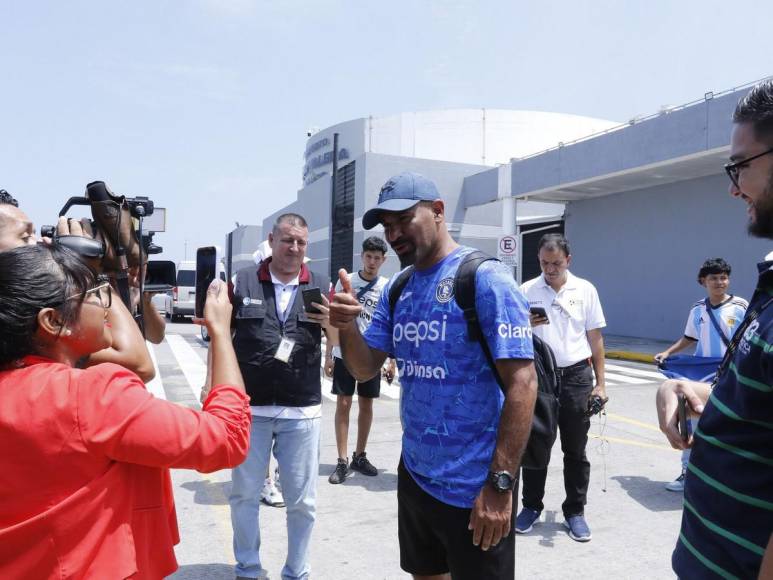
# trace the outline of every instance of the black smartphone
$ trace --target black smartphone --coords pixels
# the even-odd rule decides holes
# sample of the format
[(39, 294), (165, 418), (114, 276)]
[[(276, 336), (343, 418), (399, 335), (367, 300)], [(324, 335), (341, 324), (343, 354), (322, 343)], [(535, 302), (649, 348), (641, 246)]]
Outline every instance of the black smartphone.
[(147, 262), (147, 268), (144, 281), (144, 291), (151, 292), (166, 292), (171, 290), (176, 284), (176, 267), (173, 261), (156, 260)]
[(690, 431), (687, 414), (687, 404), (686, 397), (682, 394), (678, 394), (677, 429), (683, 441), (687, 442), (689, 439)]
[(307, 313), (320, 313), (320, 311), (312, 305), (312, 302), (319, 304), (322, 304), (322, 297), (320, 289), (321, 288), (316, 287), (312, 288), (303, 289), (302, 293), (304, 304), (304, 308)]
[(210, 284), (217, 276), (218, 252), (215, 246), (203, 247), (197, 249), (196, 262), (195, 297), (195, 318), (204, 318), (204, 306), (206, 301), (207, 291)]
[(531, 306), (529, 309), (530, 313), (538, 316), (541, 318), (547, 319), (548, 317), (545, 308), (536, 306)]

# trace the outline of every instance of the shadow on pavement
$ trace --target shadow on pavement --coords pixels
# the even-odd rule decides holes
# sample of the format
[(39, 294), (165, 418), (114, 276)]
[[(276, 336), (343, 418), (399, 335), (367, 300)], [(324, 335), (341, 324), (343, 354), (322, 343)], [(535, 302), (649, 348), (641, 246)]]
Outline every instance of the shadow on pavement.
[[(342, 484), (337, 485), (352, 486), (359, 486), (369, 491), (380, 492), (384, 491), (393, 492), (397, 490), (397, 474), (388, 472), (379, 468), (377, 476), (368, 476), (355, 472)], [(319, 468), (319, 475), (327, 478), (332, 474), (337, 465), (320, 463)]]
[(219, 564), (204, 564), (186, 565), (182, 566), (173, 574), (166, 578), (174, 580), (233, 580), (234, 576), (234, 565)]
[[(543, 516), (544, 520), (535, 524), (532, 530), (526, 535), (539, 537), (539, 545), (547, 547), (553, 547), (555, 537), (560, 534), (565, 535), (567, 530), (563, 525), (563, 514), (554, 510), (545, 510)], [(517, 542), (520, 534), (516, 534), (516, 542)]]
[(633, 499), (645, 508), (652, 512), (673, 511), (681, 511), (683, 507), (683, 497), (682, 493), (669, 492), (664, 487), (667, 482), (658, 481), (654, 481), (642, 476), (613, 476), (611, 479), (618, 481), (625, 492)]
[(226, 482), (196, 481), (182, 483), (182, 488), (194, 492), (194, 502), (203, 505), (228, 505), (228, 498), (232, 485), (230, 481)]

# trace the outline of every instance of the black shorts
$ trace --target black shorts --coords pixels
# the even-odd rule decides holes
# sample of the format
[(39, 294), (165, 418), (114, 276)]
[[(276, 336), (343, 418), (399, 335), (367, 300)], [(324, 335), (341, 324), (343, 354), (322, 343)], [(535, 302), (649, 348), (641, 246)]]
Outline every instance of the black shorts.
[(454, 580), (512, 580), (515, 576), (515, 508), (517, 492), (514, 496), (510, 534), (486, 552), (472, 543), (472, 531), (468, 530), (471, 509), (454, 507), (439, 501), (421, 489), (405, 468), (401, 458), (398, 468), (398, 527), (400, 550), (400, 565), (403, 570), (414, 575), (436, 575), (450, 573)]
[(366, 398), (378, 398), (380, 394), (381, 373), (380, 372), (370, 380), (362, 382), (357, 382), (349, 372), (342, 360), (334, 357), (333, 384), (331, 392), (336, 395), (353, 396), (356, 384), (358, 396)]

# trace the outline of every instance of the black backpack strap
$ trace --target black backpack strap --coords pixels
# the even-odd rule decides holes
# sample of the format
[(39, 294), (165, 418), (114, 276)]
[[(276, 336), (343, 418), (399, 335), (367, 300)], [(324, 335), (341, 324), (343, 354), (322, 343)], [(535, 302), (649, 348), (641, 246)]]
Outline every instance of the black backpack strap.
[(504, 383), (499, 374), (493, 357), (481, 328), (476, 309), (476, 273), (481, 264), (487, 261), (497, 259), (487, 254), (476, 250), (464, 256), (457, 270), (454, 280), (454, 293), (457, 304), (463, 312), (464, 317), (467, 324), (467, 332), (469, 340), (478, 342), (500, 387), (504, 391)]
[(414, 271), (414, 266), (410, 266), (399, 274), (390, 288), (389, 295), (388, 294), (390, 316), (393, 318), (395, 307), (398, 300)]

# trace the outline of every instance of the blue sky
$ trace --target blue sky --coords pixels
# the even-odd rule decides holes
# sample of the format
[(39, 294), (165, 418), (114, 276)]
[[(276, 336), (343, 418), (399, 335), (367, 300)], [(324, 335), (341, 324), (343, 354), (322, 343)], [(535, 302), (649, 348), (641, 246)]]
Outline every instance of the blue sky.
[(235, 222), (260, 224), (264, 216), (293, 201), (300, 184), (307, 127), (324, 127), (353, 118), (439, 108), (482, 107), (566, 112), (622, 121), (702, 97), (707, 90), (719, 91), (773, 74), (770, 45), (773, 2), (751, 1), (742, 5), (715, 1), (582, 2), (392, 1), (388, 2), (207, 0), (20, 2), (0, 0), (2, 90), (0, 94), (0, 186), (15, 195), (37, 226), (52, 222), (69, 196), (81, 195), (87, 182), (102, 178), (119, 194), (148, 196), (167, 209), (167, 232), (155, 237), (169, 259), (182, 259), (186, 242), (190, 259), (199, 245), (220, 244)]

